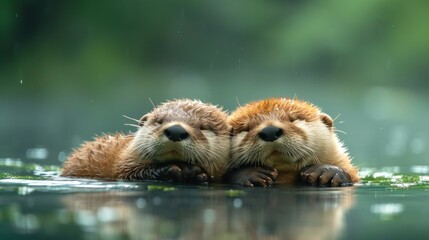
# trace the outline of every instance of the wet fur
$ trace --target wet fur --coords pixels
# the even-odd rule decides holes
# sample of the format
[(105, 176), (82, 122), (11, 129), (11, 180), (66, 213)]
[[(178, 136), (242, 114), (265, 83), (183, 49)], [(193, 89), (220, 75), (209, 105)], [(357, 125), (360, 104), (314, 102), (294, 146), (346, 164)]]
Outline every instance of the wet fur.
[[(297, 99), (279, 98), (274, 98), (250, 103), (239, 108), (230, 115), (228, 122), (232, 128), (232, 141), (230, 161), (228, 165), (229, 171), (245, 166), (261, 166), (276, 169), (278, 173), (276, 182), (282, 184), (292, 184), (298, 182), (300, 171), (305, 167), (317, 164), (332, 165), (339, 167), (349, 174), (352, 182), (358, 182), (357, 170), (350, 162), (351, 160), (346, 149), (335, 134), (332, 118), (313, 105)], [(283, 129), (283, 135), (274, 142), (265, 142), (258, 137), (258, 133), (266, 126), (274, 126)]]
[[(216, 106), (195, 100), (182, 99), (164, 103), (157, 107), (151, 112), (142, 117), (139, 122), (140, 126), (136, 132), (129, 135), (117, 134), (98, 137), (93, 141), (85, 143), (71, 154), (65, 164), (62, 176), (85, 177), (107, 179), (124, 179), (133, 180), (158, 179), (157, 170), (161, 166), (171, 163), (196, 165), (202, 168), (212, 180), (218, 181), (225, 170), (229, 149), (229, 128), (226, 122), (227, 114)], [(181, 125), (189, 134), (189, 138), (179, 142), (170, 141), (163, 133), (165, 129), (173, 125)]]

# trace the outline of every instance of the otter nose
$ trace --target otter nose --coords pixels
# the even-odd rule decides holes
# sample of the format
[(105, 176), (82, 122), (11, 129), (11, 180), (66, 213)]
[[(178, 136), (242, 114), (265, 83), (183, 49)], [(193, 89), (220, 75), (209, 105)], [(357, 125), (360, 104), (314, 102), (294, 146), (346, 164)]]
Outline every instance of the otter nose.
[(283, 134), (283, 130), (277, 127), (272, 126), (268, 126), (261, 130), (258, 135), (259, 135), (260, 138), (265, 141), (272, 142), (276, 140), (282, 136)]
[(176, 142), (177, 141), (181, 141), (185, 139), (189, 136), (189, 134), (184, 128), (179, 125), (173, 125), (164, 130), (164, 133), (166, 137), (172, 141)]

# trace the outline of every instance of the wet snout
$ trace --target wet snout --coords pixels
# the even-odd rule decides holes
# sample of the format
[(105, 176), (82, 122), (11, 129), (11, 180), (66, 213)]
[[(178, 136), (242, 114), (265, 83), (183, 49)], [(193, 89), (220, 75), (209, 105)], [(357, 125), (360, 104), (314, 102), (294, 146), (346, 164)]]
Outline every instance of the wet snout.
[(280, 128), (273, 126), (266, 126), (268, 127), (264, 127), (258, 134), (259, 138), (267, 142), (273, 142), (280, 138), (284, 133), (284, 131)]
[(188, 138), (189, 137), (189, 133), (181, 126), (177, 124), (178, 125), (174, 125), (170, 126), (164, 130), (164, 135), (170, 140), (176, 142), (184, 140)]

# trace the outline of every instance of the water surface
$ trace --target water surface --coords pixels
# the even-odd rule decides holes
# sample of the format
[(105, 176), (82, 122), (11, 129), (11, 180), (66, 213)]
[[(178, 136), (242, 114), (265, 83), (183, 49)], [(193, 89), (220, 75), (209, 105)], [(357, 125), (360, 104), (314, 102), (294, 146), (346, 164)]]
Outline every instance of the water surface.
[(386, 171), (367, 169), (360, 171), (367, 176), (359, 186), (339, 188), (299, 187), (276, 186), (268, 188), (245, 188), (227, 185), (201, 185), (195, 186), (153, 182), (110, 182), (85, 179), (58, 178), (60, 168), (55, 166), (23, 165), (14, 160), (3, 161), (0, 169), (3, 174), (0, 180), (0, 228), (2, 239), (178, 239), (403, 239), (407, 238), (424, 239), (428, 232), (426, 219), (429, 214), (429, 178), (423, 174), (413, 174), (401, 175), (391, 168)]

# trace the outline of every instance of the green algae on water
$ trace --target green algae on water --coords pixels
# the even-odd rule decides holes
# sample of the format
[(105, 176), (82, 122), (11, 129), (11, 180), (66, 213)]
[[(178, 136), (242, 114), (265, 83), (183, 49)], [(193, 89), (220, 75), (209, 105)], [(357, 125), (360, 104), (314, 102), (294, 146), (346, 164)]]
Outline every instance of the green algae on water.
[(226, 190), (226, 192), (225, 192), (228, 197), (239, 197), (245, 195), (245, 192), (243, 190), (239, 190), (229, 189), (230, 190)]
[(177, 190), (177, 188), (169, 186), (157, 185), (148, 185), (147, 187), (148, 191), (172, 191)]
[(16, 179), (33, 180), (43, 180), (47, 178), (45, 178), (40, 176), (20, 175), (13, 174), (9, 173), (0, 173), (0, 179)]

